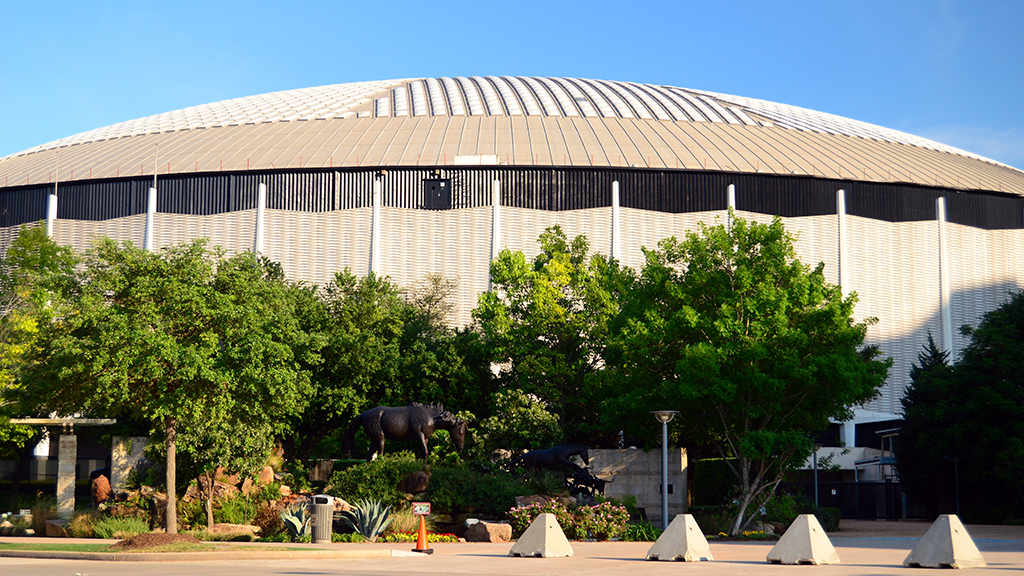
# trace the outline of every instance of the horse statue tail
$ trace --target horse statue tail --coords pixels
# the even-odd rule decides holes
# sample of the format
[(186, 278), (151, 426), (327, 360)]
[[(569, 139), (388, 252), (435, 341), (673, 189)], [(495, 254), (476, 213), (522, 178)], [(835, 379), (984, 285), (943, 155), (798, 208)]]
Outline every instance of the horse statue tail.
[(358, 414), (352, 421), (346, 432), (343, 445), (350, 459), (353, 457), (354, 446), (354, 435), (362, 424), (364, 414)]

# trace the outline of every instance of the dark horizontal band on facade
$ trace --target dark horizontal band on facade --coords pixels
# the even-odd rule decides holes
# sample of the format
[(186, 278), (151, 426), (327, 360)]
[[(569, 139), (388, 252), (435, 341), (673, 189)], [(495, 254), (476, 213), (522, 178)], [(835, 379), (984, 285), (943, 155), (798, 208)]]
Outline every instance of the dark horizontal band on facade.
[[(490, 206), (493, 181), (501, 183), (501, 205), (548, 211), (568, 211), (611, 206), (612, 182), (619, 181), (621, 207), (669, 213), (683, 213), (722, 210), (727, 207), (727, 186), (735, 185), (737, 210), (790, 217), (836, 214), (836, 190), (845, 189), (846, 214), (891, 222), (934, 220), (936, 198), (945, 197), (949, 222), (990, 230), (1024, 228), (1024, 197), (997, 192), (965, 191), (903, 183), (879, 183), (800, 176), (647, 169), (481, 167), (434, 167), (283, 170), (257, 172), (177, 174), (157, 178), (157, 211), (167, 213), (210, 215), (256, 208), (259, 183), (267, 184), (267, 209), (309, 212), (324, 212), (372, 206), (373, 182), (380, 180), (382, 206), (412, 209), (454, 209)], [(99, 221), (145, 213), (148, 189), (153, 185), (152, 176), (69, 182), (58, 185), (58, 219)], [(51, 185), (0, 188), (0, 228), (38, 221), (46, 217), (46, 197), (55, 190)]]

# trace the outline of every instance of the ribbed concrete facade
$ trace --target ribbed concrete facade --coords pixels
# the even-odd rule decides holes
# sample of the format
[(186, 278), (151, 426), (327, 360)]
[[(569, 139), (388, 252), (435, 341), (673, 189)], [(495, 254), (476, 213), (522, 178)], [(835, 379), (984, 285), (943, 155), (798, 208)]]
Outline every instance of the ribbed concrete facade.
[[(882, 396), (863, 408), (874, 412), (897, 414), (910, 367), (930, 331), (938, 341), (944, 332), (940, 319), (938, 222), (887, 222), (846, 215), (849, 252), (843, 287), (858, 293), (857, 317), (877, 317), (880, 321), (869, 330), (869, 343), (877, 344), (896, 361)], [(383, 207), (381, 211), (381, 273), (408, 287), (434, 272), (459, 281), (454, 324), (467, 324), (478, 293), (487, 290), (493, 216), (490, 207), (435, 211)], [(372, 211), (371, 207), (317, 213), (266, 210), (263, 253), (282, 264), (290, 278), (318, 284), (327, 283), (335, 272), (347, 267), (360, 276), (369, 272)], [(966, 344), (957, 327), (977, 324), (979, 317), (1003, 301), (1009, 291), (1024, 287), (1024, 230), (986, 230), (946, 223), (954, 352)], [(498, 234), (502, 246), (533, 256), (538, 252), (537, 237), (548, 227), (558, 223), (570, 237), (585, 233), (595, 251), (607, 254), (611, 250), (612, 207), (559, 212), (501, 207)], [(157, 213), (154, 232), (155, 249), (204, 236), (231, 252), (251, 250), (255, 239), (256, 213), (255, 209), (204, 216)], [(653, 247), (661, 239), (696, 229), (698, 222), (724, 222), (726, 211), (672, 214), (624, 208), (620, 212), (621, 260), (625, 265), (638, 268), (643, 265), (642, 246)], [(837, 215), (783, 218), (784, 225), (798, 237), (797, 248), (800, 259), (811, 266), (823, 261), (829, 282), (839, 283), (839, 224)], [(53, 237), (60, 244), (86, 250), (93, 237), (102, 236), (141, 244), (145, 233), (145, 214), (102, 221), (56, 220)], [(771, 215), (739, 211), (739, 217), (769, 223)], [(5, 228), (0, 235), (10, 240), (17, 228)]]

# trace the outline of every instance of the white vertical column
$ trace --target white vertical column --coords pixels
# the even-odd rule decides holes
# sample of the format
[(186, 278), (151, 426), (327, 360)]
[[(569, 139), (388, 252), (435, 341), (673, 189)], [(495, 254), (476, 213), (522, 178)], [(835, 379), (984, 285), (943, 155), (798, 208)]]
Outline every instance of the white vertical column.
[(952, 328), (950, 304), (949, 269), (947, 261), (945, 232), (946, 210), (944, 197), (939, 197), (936, 201), (936, 216), (938, 229), (939, 255), (939, 280), (942, 335), (942, 349), (949, 353), (950, 361), (955, 361), (952, 339)]
[(46, 231), (48, 237), (52, 238), (54, 233), (54, 224), (57, 217), (58, 198), (56, 194), (49, 194), (47, 202)]
[(492, 280), (490, 276), (490, 263), (496, 259), (501, 249), (500, 228), (501, 224), (500, 217), (500, 207), (501, 203), (500, 180), (493, 180), (492, 191), (492, 229), (490, 259), (488, 263), (488, 290), (493, 289)]
[(845, 190), (839, 189), (836, 194), (836, 199), (838, 223), (838, 282), (844, 295), (848, 294), (852, 288), (850, 281), (850, 273), (847, 261), (847, 238), (845, 222), (846, 211), (845, 198)]
[[(731, 211), (735, 211), (736, 207), (735, 188), (735, 184), (729, 184), (727, 190), (727, 208)], [(732, 215), (730, 214), (727, 218), (727, 229), (731, 230), (732, 222)]]
[(254, 245), (253, 250), (255, 254), (263, 254), (265, 227), (265, 215), (267, 191), (265, 183), (260, 183), (258, 189), (255, 232)]
[(622, 241), (620, 233), (620, 212), (619, 189), (619, 181), (613, 181), (612, 186), (612, 211), (610, 255), (615, 261), (621, 261), (621, 247)]
[(157, 198), (157, 189), (150, 187), (148, 193), (145, 233), (143, 245), (145, 250), (150, 251), (154, 249), (153, 237), (154, 229), (154, 222), (156, 210)]
[(500, 206), (501, 202), (500, 181), (494, 179), (492, 187), (492, 230), (490, 259), (493, 261), (498, 255), (501, 249), (500, 230)]
[(381, 186), (379, 178), (374, 180), (372, 207), (371, 238), (370, 272), (376, 274), (380, 274), (380, 229), (381, 207)]

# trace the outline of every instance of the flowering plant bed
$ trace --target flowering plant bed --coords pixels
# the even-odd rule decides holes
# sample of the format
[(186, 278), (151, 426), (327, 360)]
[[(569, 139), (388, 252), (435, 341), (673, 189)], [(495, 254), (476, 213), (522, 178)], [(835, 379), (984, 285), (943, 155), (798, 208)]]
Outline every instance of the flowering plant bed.
[(549, 501), (544, 503), (536, 503), (511, 509), (508, 513), (515, 537), (520, 536), (539, 515), (545, 513), (554, 514), (566, 537), (572, 540), (584, 540), (591, 538), (598, 540), (608, 540), (626, 531), (629, 515), (625, 507), (606, 502), (590, 506), (581, 506), (570, 508), (557, 501)]
[[(415, 543), (418, 537), (417, 533), (408, 531), (394, 531), (385, 534), (378, 538), (377, 542), (396, 543), (407, 543), (405, 542)], [(447, 533), (439, 533), (427, 532), (427, 538), (428, 542), (436, 543), (440, 542), (443, 543), (447, 542), (451, 543), (459, 541), (458, 537), (453, 534)]]

